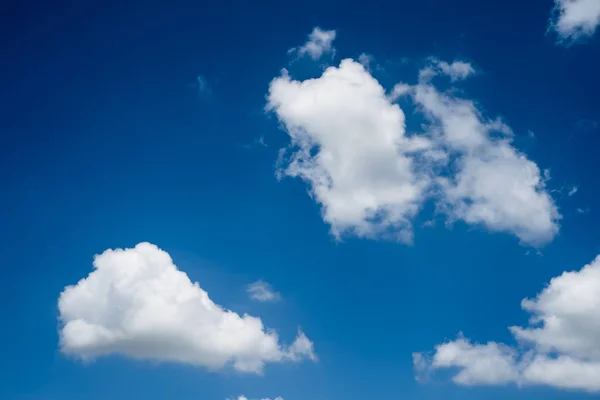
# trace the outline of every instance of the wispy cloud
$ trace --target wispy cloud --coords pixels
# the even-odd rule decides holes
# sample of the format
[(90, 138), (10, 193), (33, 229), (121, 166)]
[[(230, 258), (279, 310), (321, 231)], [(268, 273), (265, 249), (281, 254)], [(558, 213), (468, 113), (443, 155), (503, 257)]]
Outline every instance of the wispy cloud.
[(452, 82), (463, 80), (476, 73), (475, 69), (470, 63), (458, 60), (454, 60), (451, 64), (433, 57), (429, 59), (429, 65), (420, 71), (419, 75), (419, 79), (422, 83), (426, 83), (434, 77), (439, 74), (448, 76)]
[(280, 300), (281, 298), (280, 294), (273, 289), (272, 285), (267, 282), (260, 280), (256, 281), (247, 286), (247, 291), (251, 299), (261, 302), (275, 302)]
[(250, 143), (243, 144), (242, 147), (245, 149), (250, 149), (257, 146), (262, 147), (268, 147), (268, 145), (265, 140), (263, 135), (262, 137), (262, 135), (257, 138), (256, 138)]
[(199, 98), (206, 99), (211, 96), (213, 92), (211, 86), (208, 82), (207, 78), (202, 75), (197, 75), (193, 83), (189, 84), (188, 87), (195, 89), (196, 92)]
[(578, 191), (578, 187), (576, 186), (574, 186), (569, 190), (568, 195), (569, 197), (575, 195)]

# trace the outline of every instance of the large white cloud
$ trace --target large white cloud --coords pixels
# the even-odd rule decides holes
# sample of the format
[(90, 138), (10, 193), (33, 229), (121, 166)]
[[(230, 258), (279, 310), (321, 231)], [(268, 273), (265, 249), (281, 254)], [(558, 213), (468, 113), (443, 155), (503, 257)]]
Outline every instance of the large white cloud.
[[(559, 213), (545, 186), (539, 167), (511, 145), (511, 131), (501, 120), (486, 120), (471, 100), (458, 98), (450, 92), (440, 92), (431, 81), (437, 75), (448, 75), (453, 82), (474, 74), (471, 64), (459, 61), (450, 64), (435, 59), (419, 73), (420, 79), (416, 85), (398, 84), (388, 94), (375, 78), (358, 62), (347, 58), (337, 67), (329, 67), (320, 77), (303, 81), (293, 80), (286, 71), (270, 83), (267, 110), (274, 111), (291, 139), (292, 156), (286, 158), (284, 152), (282, 174), (301, 178), (309, 184), (313, 196), (322, 206), (323, 217), (337, 237), (345, 233), (368, 237), (391, 236), (410, 242), (412, 221), (426, 199), (434, 197), (440, 209), (453, 220), (460, 219), (492, 230), (513, 233), (525, 244), (538, 245), (551, 241), (558, 231)], [(424, 133), (406, 135), (405, 114), (394, 101), (405, 95), (410, 95), (416, 106), (414, 116), (431, 121)]]
[(245, 314), (241, 316), (214, 303), (196, 281), (192, 283), (184, 272), (178, 270), (168, 253), (149, 243), (141, 243), (131, 249), (107, 250), (94, 258), (94, 271), (75, 285), (66, 287), (59, 297), (58, 304), (61, 324), (60, 343), (62, 352), (87, 360), (114, 353), (140, 359), (187, 363), (215, 370), (230, 364), (239, 371), (261, 373), (265, 363), (299, 361), (305, 358), (315, 359), (312, 343), (301, 331), (291, 347), (281, 346), (276, 331), (264, 329), (261, 319)]
[(299, 177), (309, 183), (313, 195), (323, 206), (323, 217), (331, 226), (332, 232), (337, 236), (350, 230), (360, 236), (372, 236), (385, 233), (391, 229), (401, 240), (411, 240), (410, 220), (417, 212), (422, 201), (423, 191), (428, 183), (426, 177), (417, 174), (408, 153), (428, 144), (425, 140), (413, 140), (405, 136), (405, 115), (399, 107), (389, 101), (383, 88), (365, 69), (360, 63), (346, 58), (338, 67), (329, 67), (321, 77), (300, 82), (292, 79), (285, 73), (271, 82), (268, 97), (268, 109), (275, 111), (291, 138), (295, 151), (283, 172), (288, 176)]
[(555, 15), (551, 21), (551, 26), (557, 33), (562, 41), (573, 42), (584, 37), (588, 37), (593, 35), (600, 24), (600, 1), (596, 0), (555, 0), (555, 7), (554, 11)]
[(519, 385), (545, 385), (568, 389), (575, 389), (595, 392), (600, 390), (600, 304), (600, 255), (593, 262), (578, 271), (566, 272), (550, 281), (549, 285), (540, 292), (535, 299), (524, 299), (521, 307), (531, 314), (530, 325), (525, 327), (511, 327), (510, 330), (521, 346), (512, 347), (494, 342), (475, 344), (461, 336), (455, 340), (437, 346), (431, 359), (423, 354), (414, 354), (415, 366), (419, 372), (444, 368), (455, 368), (459, 371), (453, 380), (459, 385), (493, 385), (513, 383)]

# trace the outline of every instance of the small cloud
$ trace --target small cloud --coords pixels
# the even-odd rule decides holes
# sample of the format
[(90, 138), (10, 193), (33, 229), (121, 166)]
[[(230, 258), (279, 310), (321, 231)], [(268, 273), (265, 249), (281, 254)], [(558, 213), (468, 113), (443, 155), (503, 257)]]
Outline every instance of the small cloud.
[(207, 78), (202, 75), (197, 75), (193, 83), (189, 84), (188, 87), (195, 89), (197, 93), (199, 98), (206, 99), (212, 95), (212, 91), (211, 87), (208, 83)]
[(360, 53), (358, 60), (367, 70), (371, 70), (371, 64), (373, 63), (374, 59), (375, 58), (371, 55), (366, 53), (362, 53), (361, 55)]
[(543, 170), (543, 181), (546, 182), (550, 181), (551, 179), (551, 172), (549, 168), (547, 168)]
[(318, 60), (325, 54), (330, 54), (333, 56), (335, 53), (335, 49), (332, 45), (333, 41), (336, 37), (336, 30), (323, 30), (319, 27), (315, 27), (308, 37), (308, 41), (302, 46), (298, 48), (293, 48), (288, 51), (288, 53), (292, 53), (297, 52), (298, 56), (308, 55), (314, 60)]
[(570, 197), (574, 195), (578, 192), (578, 187), (576, 186), (574, 186), (569, 190), (568, 195)]
[(260, 280), (250, 284), (247, 288), (247, 292), (251, 299), (261, 302), (274, 302), (279, 301), (281, 297), (279, 293), (274, 291), (271, 285), (267, 282)]
[(437, 73), (434, 68), (430, 67), (425, 67), (419, 71), (419, 82), (422, 83), (428, 83), (431, 79), (437, 75)]
[(412, 354), (413, 364), (413, 368), (415, 375), (415, 381), (422, 383), (426, 382), (429, 378), (431, 370), (430, 365), (431, 361), (429, 358), (429, 356), (423, 353), (416, 352)]
[(539, 256), (539, 257), (543, 256), (543, 253), (538, 249), (530, 249), (525, 252), (526, 257), (527, 256), (533, 256), (531, 255)]
[(422, 227), (424, 228), (428, 228), (435, 227), (436, 223), (436, 221), (432, 219), (430, 220), (428, 220), (422, 223)]
[(413, 89), (410, 85), (403, 83), (397, 83), (393, 88), (391, 92), (388, 96), (389, 101), (395, 101), (399, 98), (404, 96), (410, 93)]
[(575, 43), (586, 37), (592, 37), (600, 24), (600, 1), (596, 0), (555, 0), (555, 3), (550, 21), (549, 30), (554, 30), (558, 36), (558, 43), (570, 45)]
[(582, 214), (586, 214), (590, 212), (590, 209), (588, 208), (578, 208), (576, 209), (577, 213)]
[(442, 73), (450, 77), (452, 82), (465, 79), (470, 75), (475, 73), (475, 69), (468, 63), (461, 61), (455, 61), (450, 64), (446, 62), (442, 61), (438, 65)]
[[(567, 197), (571, 197), (575, 195), (578, 191), (579, 190), (577, 186), (562, 186), (559, 188), (550, 190), (551, 193), (555, 193), (562, 197), (567, 196)], [(545, 179), (543, 180), (547, 181), (546, 176), (549, 180), (549, 173), (546, 175), (545, 173)]]
[(451, 63), (434, 58), (430, 58), (431, 65), (424, 68), (419, 72), (419, 82), (424, 83), (429, 82), (434, 76), (441, 74), (450, 77), (451, 82), (454, 82), (465, 79), (476, 72), (472, 65), (470, 63), (458, 60)]
[(264, 147), (268, 147), (268, 144), (266, 143), (263, 135), (262, 135), (257, 138), (254, 139), (251, 143), (243, 144), (242, 146), (243, 148), (248, 150), (252, 148), (257, 146)]
[(209, 87), (205, 77), (201, 75), (198, 75), (196, 79), (197, 85), (200, 92), (202, 92), (206, 93), (206, 92), (210, 93), (211, 91), (210, 87)]

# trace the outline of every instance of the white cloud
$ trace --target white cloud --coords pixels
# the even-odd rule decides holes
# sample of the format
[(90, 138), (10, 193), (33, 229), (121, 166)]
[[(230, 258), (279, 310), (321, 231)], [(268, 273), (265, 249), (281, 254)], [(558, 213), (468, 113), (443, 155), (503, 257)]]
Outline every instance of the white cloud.
[(560, 215), (552, 199), (545, 188), (545, 181), (538, 166), (511, 145), (512, 131), (501, 120), (485, 120), (473, 102), (440, 92), (431, 84), (421, 82), (415, 87), (414, 99), (424, 113), (432, 122), (430, 129), (440, 145), (457, 158), (453, 168), (456, 172), (452, 178), (442, 177), (438, 180), (443, 190), (442, 208), (452, 219), (461, 219), (471, 224), (480, 224), (493, 231), (512, 232), (524, 243), (538, 245), (551, 241), (557, 232)]
[(268, 283), (260, 280), (250, 284), (247, 288), (247, 291), (251, 299), (261, 302), (276, 302), (281, 298), (279, 293), (274, 291), (272, 287), (273, 286)]
[(568, 42), (574, 42), (582, 38), (592, 36), (595, 32), (600, 24), (600, 1), (596, 0), (555, 0), (554, 16), (551, 20), (550, 27), (556, 31), (561, 41)]
[[(278, 396), (274, 398), (268, 398), (270, 397), (264, 398), (259, 399), (261, 400), (284, 400), (284, 398), (280, 396)], [(232, 399), (226, 399), (229, 400), (248, 400), (247, 396), (241, 395), (236, 398)], [(257, 398), (256, 400), (258, 400)]]
[(424, 365), (425, 354), (413, 359), (419, 362), (419, 369), (459, 368), (454, 380), (459, 385), (493, 385), (513, 383), (519, 385), (546, 385), (561, 388), (600, 392), (600, 318), (600, 255), (595, 260), (578, 271), (566, 272), (550, 281), (549, 285), (540, 292), (535, 299), (523, 299), (522, 308), (531, 314), (530, 324), (525, 327), (511, 327), (510, 331), (519, 343), (519, 348), (491, 342), (484, 344), (474, 344), (460, 336), (457, 340), (444, 343), (436, 347), (433, 357)]
[[(330, 67), (318, 78), (295, 82), (286, 72), (270, 83), (267, 109), (275, 112), (291, 139), (292, 155), (282, 160), (281, 174), (302, 179), (309, 184), (312, 196), (321, 204), (323, 217), (337, 238), (346, 233), (367, 237), (391, 236), (408, 243), (412, 237), (412, 220), (425, 200), (434, 196), (439, 206), (451, 219), (484, 226), (493, 231), (513, 233), (525, 244), (538, 245), (551, 241), (559, 229), (560, 214), (545, 187), (546, 179), (541, 174), (539, 167), (511, 145), (512, 131), (500, 120), (486, 120), (471, 100), (460, 99), (448, 93), (440, 93), (427, 76), (440, 73), (450, 75), (451, 80), (466, 76), (473, 71), (469, 64), (456, 61), (451, 65), (432, 58), (432, 64), (420, 72), (418, 85), (397, 84), (387, 96), (384, 89), (362, 65), (347, 58), (337, 67)], [(412, 97), (419, 113), (431, 122), (426, 133), (406, 135), (405, 114), (394, 101), (405, 94)]]
[(319, 27), (315, 27), (308, 37), (308, 41), (302, 46), (298, 48), (293, 48), (288, 51), (291, 52), (296, 52), (300, 56), (308, 55), (314, 60), (318, 60), (325, 54), (335, 54), (335, 49), (332, 44), (336, 37), (336, 30), (323, 30)]
[(570, 197), (574, 195), (578, 192), (578, 187), (576, 186), (574, 186), (569, 190), (568, 195)]
[(438, 64), (438, 66), (442, 73), (450, 77), (452, 82), (460, 80), (465, 79), (470, 75), (475, 73), (475, 69), (470, 65), (472, 64), (461, 61), (455, 61), (450, 64), (444, 61), (443, 61)]
[(475, 70), (470, 63), (462, 61), (456, 60), (451, 63), (445, 61), (441, 61), (436, 58), (429, 58), (429, 65), (422, 69), (419, 74), (419, 81), (422, 83), (427, 83), (434, 77), (439, 74), (445, 75), (450, 77), (451, 82), (454, 82), (465, 79), (471, 75), (475, 74)]
[(196, 281), (192, 282), (184, 272), (178, 270), (168, 253), (149, 243), (140, 243), (132, 249), (107, 250), (94, 258), (94, 271), (75, 285), (66, 287), (59, 297), (58, 306), (61, 321), (60, 340), (61, 349), (64, 353), (88, 360), (111, 354), (119, 354), (139, 359), (186, 363), (214, 370), (230, 364), (238, 371), (261, 373), (265, 363), (299, 361), (305, 358), (315, 359), (312, 344), (301, 331), (291, 347), (281, 346), (276, 331), (264, 329), (261, 319), (245, 314), (241, 316), (214, 303)]
[(352, 232), (359, 236), (371, 237), (390, 232), (400, 240), (411, 241), (411, 218), (417, 213), (428, 183), (426, 177), (418, 175), (414, 169), (412, 160), (406, 153), (427, 145), (425, 139), (413, 140), (405, 136), (404, 114), (400, 108), (388, 100), (384, 89), (364, 68), (361, 64), (350, 59), (341, 61), (340, 67), (328, 67), (321, 77), (300, 82), (293, 80), (285, 73), (272, 81), (269, 88), (267, 109), (274, 111), (290, 136), (294, 150), (282, 173), (288, 176), (302, 178), (310, 185), (312, 194), (323, 207), (323, 219), (331, 225), (332, 233), (337, 237), (346, 232)]
[(508, 382), (512, 382), (516, 380), (517, 374), (514, 367), (515, 363), (515, 352), (506, 346), (495, 343), (490, 343), (486, 345), (475, 346), (463, 338), (460, 338), (455, 341), (446, 343), (437, 347), (435, 355), (431, 362), (432, 368), (439, 368), (458, 367), (462, 369), (453, 379), (456, 383), (464, 385), (486, 384), (491, 385), (504, 384)]
[(389, 94), (388, 97), (391, 102), (393, 102), (406, 95), (411, 94), (412, 90), (413, 90), (412, 86), (409, 85), (404, 83), (399, 83), (394, 86), (392, 90)]

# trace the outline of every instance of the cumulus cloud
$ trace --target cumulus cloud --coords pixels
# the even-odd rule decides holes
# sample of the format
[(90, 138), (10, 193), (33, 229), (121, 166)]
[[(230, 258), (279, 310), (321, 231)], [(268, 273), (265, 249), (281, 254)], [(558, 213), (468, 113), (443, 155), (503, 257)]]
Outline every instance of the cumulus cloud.
[(371, 237), (391, 231), (399, 240), (411, 241), (410, 219), (418, 212), (428, 182), (426, 176), (419, 176), (408, 153), (428, 145), (425, 139), (412, 139), (405, 136), (405, 116), (401, 109), (387, 98), (384, 88), (359, 63), (347, 58), (337, 67), (329, 67), (320, 78), (298, 81), (292, 79), (285, 73), (272, 81), (269, 88), (267, 109), (275, 112), (291, 138), (294, 149), (282, 173), (288, 176), (301, 178), (310, 185), (312, 194), (323, 207), (323, 217), (331, 226), (332, 233), (337, 237), (346, 232), (353, 232), (359, 236)]
[(215, 304), (197, 282), (192, 282), (185, 273), (177, 269), (168, 253), (149, 243), (141, 243), (130, 249), (108, 250), (94, 257), (94, 271), (74, 285), (66, 287), (59, 297), (58, 304), (60, 323), (60, 348), (65, 353), (88, 361), (108, 354), (119, 354), (138, 359), (186, 363), (214, 370), (230, 365), (240, 372), (261, 373), (265, 364), (316, 358), (311, 341), (301, 332), (290, 346), (281, 345), (276, 331), (265, 329), (260, 319), (246, 314), (240, 315)]
[(596, 0), (555, 0), (554, 15), (551, 19), (550, 27), (556, 31), (560, 41), (571, 43), (583, 38), (591, 36), (595, 33), (600, 23), (600, 1)]
[(248, 285), (247, 291), (251, 299), (261, 302), (274, 302), (279, 301), (281, 297), (279, 293), (273, 290), (272, 285), (266, 282), (259, 280)]
[(545, 180), (538, 166), (511, 145), (512, 132), (509, 127), (500, 120), (486, 120), (473, 101), (459, 98), (447, 93), (440, 93), (432, 84), (422, 82), (415, 86), (414, 99), (424, 114), (432, 123), (431, 134), (435, 136), (439, 145), (456, 158), (453, 177), (442, 176), (438, 180), (444, 195), (441, 200), (441, 207), (451, 218), (464, 220), (468, 223), (482, 225), (493, 231), (512, 232), (524, 243), (538, 245), (551, 241), (557, 232), (560, 215), (551, 197), (545, 188)]
[(456, 368), (458, 372), (453, 379), (455, 383), (463, 385), (499, 385), (503, 384), (532, 385), (545, 385), (560, 388), (596, 392), (600, 390), (600, 319), (600, 255), (595, 260), (578, 271), (566, 272), (555, 278), (533, 299), (523, 299), (521, 307), (532, 316), (527, 327), (509, 327), (511, 332), (520, 345), (514, 347), (494, 342), (483, 344), (474, 343), (462, 337), (437, 346), (432, 357), (418, 353), (414, 358), (419, 364), (420, 370), (429, 369)]
[[(439, 210), (447, 214), (450, 219), (483, 226), (493, 231), (513, 233), (524, 243), (536, 246), (551, 241), (558, 231), (560, 215), (545, 187), (546, 181), (539, 167), (511, 145), (512, 133), (509, 127), (499, 119), (486, 119), (472, 100), (458, 98), (451, 92), (440, 92), (430, 81), (435, 74), (449, 75), (451, 82), (473, 74), (473, 68), (467, 63), (456, 61), (450, 64), (435, 59), (419, 73), (419, 84), (398, 83), (388, 94), (375, 78), (360, 63), (348, 58), (337, 67), (330, 67), (320, 77), (301, 81), (293, 80), (286, 71), (272, 81), (269, 88), (267, 110), (274, 111), (291, 139), (291, 147), (282, 153), (280, 175), (300, 178), (309, 184), (312, 196), (321, 204), (323, 217), (336, 237), (349, 233), (365, 237), (392, 237), (409, 243), (412, 238), (412, 221), (426, 199), (435, 198)], [(410, 96), (416, 106), (415, 113), (429, 121), (425, 132), (406, 134), (405, 113), (394, 101), (402, 96)]]
[(323, 30), (316, 26), (308, 36), (308, 41), (302, 46), (298, 48), (293, 48), (288, 51), (291, 52), (297, 52), (298, 56), (302, 56), (307, 55), (314, 60), (320, 59), (323, 55), (328, 54), (334, 55), (335, 49), (333, 46), (333, 42), (336, 37), (336, 30)]

